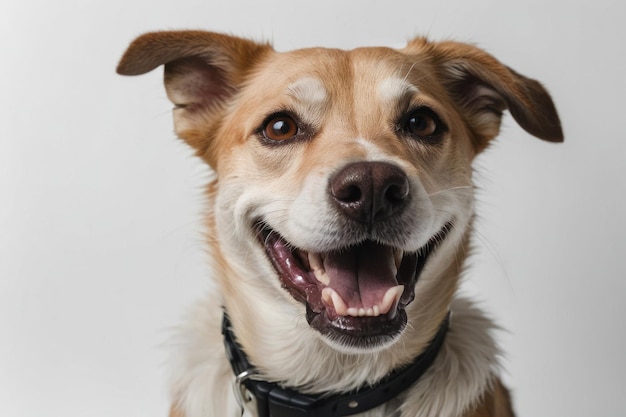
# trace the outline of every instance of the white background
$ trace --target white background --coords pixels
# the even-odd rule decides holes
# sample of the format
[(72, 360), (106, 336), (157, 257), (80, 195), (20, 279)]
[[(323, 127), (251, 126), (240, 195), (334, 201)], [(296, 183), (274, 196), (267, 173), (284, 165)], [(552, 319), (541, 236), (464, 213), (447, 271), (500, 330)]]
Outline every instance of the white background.
[(453, 38), (477, 43), (519, 72), (543, 81), (557, 102), (567, 141), (560, 146), (533, 139), (507, 117), (500, 138), (475, 164), (480, 187), (475, 257), (471, 257), (466, 286), (507, 330), (500, 335), (505, 352), (506, 381), (512, 387), (519, 416), (626, 417), (626, 306), (625, 228), (626, 188), (623, 178), (626, 160), (625, 107), (626, 41), (624, 2), (605, 0), (592, 1), (379, 1), (353, 0), (281, 1), (106, 0), (98, 3), (86, 1), (4, 0), (0, 6), (0, 417), (167, 416), (166, 366), (167, 338), (189, 304), (207, 290), (207, 268), (202, 247), (201, 216), (206, 171), (181, 141), (174, 139), (170, 110), (161, 82), (161, 70), (141, 77), (118, 77), (113, 70), (126, 45), (137, 35), (150, 30), (192, 28), (209, 29), (273, 41), (279, 50), (318, 45), (346, 48), (365, 45), (400, 45), (412, 35), (426, 34), (435, 39)]

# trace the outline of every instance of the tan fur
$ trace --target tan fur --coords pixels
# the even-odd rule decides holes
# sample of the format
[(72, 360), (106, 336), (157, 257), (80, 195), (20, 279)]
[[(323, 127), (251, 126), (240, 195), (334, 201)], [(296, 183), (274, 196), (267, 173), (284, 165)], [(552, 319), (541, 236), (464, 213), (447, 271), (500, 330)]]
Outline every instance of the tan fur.
[(483, 398), (473, 411), (469, 413), (466, 417), (514, 417), (510, 397), (508, 391), (499, 380), (494, 385), (493, 389), (486, 392)]
[[(455, 42), (434, 43), (420, 37), (412, 41), (404, 49), (362, 48), (350, 51), (316, 48), (277, 54), (269, 45), (209, 32), (187, 31), (149, 33), (133, 42), (121, 60), (117, 72), (134, 76), (164, 65), (166, 90), (174, 105), (175, 130), (216, 173), (209, 187), (210, 206), (207, 215), (207, 240), (210, 247), (216, 290), (195, 312), (182, 332), (187, 340), (174, 377), (171, 417), (232, 416), (239, 410), (228, 390), (233, 377), (223, 354), (218, 323), (222, 305), (229, 313), (238, 340), (263, 377), (309, 393), (346, 391), (374, 383), (397, 367), (410, 363), (426, 346), (450, 308), (455, 315), (444, 349), (423, 379), (395, 400), (361, 416), (502, 417), (513, 416), (507, 391), (497, 379), (497, 349), (490, 334), (493, 324), (468, 303), (454, 297), (465, 260), (473, 216), (472, 160), (498, 134), (502, 113), (507, 108), (521, 127), (539, 138), (555, 142), (563, 140), (559, 120), (550, 97), (540, 84), (516, 73), (480, 49)], [(305, 252), (327, 252), (351, 244), (349, 235), (341, 232), (345, 223), (328, 201), (328, 183), (337, 171), (355, 161), (390, 163), (405, 172), (411, 188), (410, 214), (398, 214), (397, 241), (403, 252), (419, 251), (447, 220), (453, 222), (452, 230), (429, 259), (415, 288), (415, 300), (405, 308), (410, 323), (393, 342), (381, 349), (345, 349), (322, 337), (307, 324), (303, 305), (285, 290), (254, 234), (252, 223), (259, 218), (293, 246)], [(399, 122), (409, 110), (423, 106), (435, 111), (449, 129), (436, 144), (399, 134)], [(303, 134), (284, 146), (264, 139), (258, 130), (269, 115), (284, 112), (296, 114)]]

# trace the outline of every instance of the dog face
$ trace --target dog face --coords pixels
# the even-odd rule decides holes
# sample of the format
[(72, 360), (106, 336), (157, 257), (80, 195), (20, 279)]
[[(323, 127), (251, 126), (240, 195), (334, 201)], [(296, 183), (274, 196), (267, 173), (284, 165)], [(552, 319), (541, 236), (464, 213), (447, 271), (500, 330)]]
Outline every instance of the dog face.
[(248, 322), (281, 322), (286, 317), (302, 317), (292, 322), (304, 337), (317, 337), (332, 348), (344, 352), (376, 351), (397, 343), (409, 329), (425, 322), (434, 329), (446, 312), (456, 286), (472, 216), (473, 198), (470, 162), (498, 132), (502, 113), (507, 108), (524, 129), (543, 140), (558, 141), (563, 137), (551, 98), (538, 83), (519, 75), (477, 48), (457, 43), (433, 43), (416, 38), (403, 49), (365, 48), (349, 51), (310, 49), (278, 54), (267, 45), (209, 32), (163, 32), (144, 35), (132, 44), (117, 69), (122, 74), (139, 74), (165, 64), (165, 86), (173, 104), (176, 130), (216, 172), (216, 180), (209, 186), (213, 204), (209, 220), (210, 238), (227, 311), (249, 317)]
[[(224, 123), (224, 131), (236, 130), (242, 119), (249, 123), (237, 137), (244, 139), (240, 147), (221, 147), (218, 159), (219, 191), (217, 195), (216, 224), (239, 231), (233, 239), (232, 250), (248, 246), (248, 251), (270, 261), (275, 271), (260, 277), (280, 286), (305, 307), (307, 323), (337, 347), (379, 348), (395, 340), (407, 323), (405, 308), (413, 299), (416, 281), (428, 255), (456, 224), (463, 231), (471, 214), (471, 203), (469, 163), (472, 151), (466, 136), (455, 143), (450, 138), (448, 125), (459, 123), (432, 94), (415, 86), (407, 75), (411, 62), (388, 64), (403, 57), (392, 51), (361, 51), (348, 58), (342, 53), (316, 50), (276, 57), (265, 64), (263, 70), (250, 78), (250, 87), (242, 91), (238, 106)], [(453, 159), (455, 170), (444, 168)], [(418, 79), (425, 75), (409, 74)], [(455, 188), (449, 193), (440, 190)]]

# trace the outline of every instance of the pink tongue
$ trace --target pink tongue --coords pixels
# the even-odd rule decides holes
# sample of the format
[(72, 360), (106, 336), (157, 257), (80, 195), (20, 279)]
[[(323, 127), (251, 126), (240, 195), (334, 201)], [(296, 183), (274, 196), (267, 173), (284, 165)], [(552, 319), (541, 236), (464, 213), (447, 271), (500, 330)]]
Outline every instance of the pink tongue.
[(328, 254), (324, 260), (324, 268), (330, 279), (329, 287), (337, 291), (346, 303), (347, 307), (366, 308), (379, 304), (388, 289), (399, 284), (396, 280), (396, 271), (393, 252), (392, 248), (371, 242), (367, 242), (358, 246), (340, 252)]

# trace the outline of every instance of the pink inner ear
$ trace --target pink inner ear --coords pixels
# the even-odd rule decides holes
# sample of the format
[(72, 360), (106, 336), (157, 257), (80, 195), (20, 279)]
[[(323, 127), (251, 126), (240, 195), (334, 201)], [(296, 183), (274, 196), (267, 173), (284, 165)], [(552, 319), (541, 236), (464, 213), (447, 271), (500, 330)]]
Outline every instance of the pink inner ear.
[(178, 107), (182, 107), (192, 110), (197, 107), (207, 108), (225, 99), (231, 90), (226, 79), (221, 69), (208, 63), (199, 57), (192, 57), (174, 61), (165, 65), (165, 85), (169, 99)]

